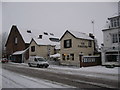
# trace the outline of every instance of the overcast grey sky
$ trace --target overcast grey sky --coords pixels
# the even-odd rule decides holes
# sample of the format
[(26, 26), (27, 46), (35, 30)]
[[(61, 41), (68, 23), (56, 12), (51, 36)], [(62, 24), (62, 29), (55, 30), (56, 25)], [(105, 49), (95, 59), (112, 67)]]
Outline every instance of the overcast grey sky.
[(30, 29), (33, 31), (37, 32), (37, 30), (53, 32), (53, 33), (57, 33), (58, 36), (62, 35), (65, 30), (71, 30), (83, 32), (87, 33), (93, 32), (93, 28), (91, 23), (91, 19), (95, 21), (94, 29), (96, 38), (98, 39), (99, 45), (102, 43), (103, 39), (102, 31), (101, 31), (105, 25), (107, 18), (111, 17), (113, 15), (118, 12), (118, 3), (116, 2), (55, 2), (31, 2), (3, 2), (2, 5), (2, 27), (3, 32), (9, 32), (12, 25), (14, 24), (21, 28), (26, 29)]

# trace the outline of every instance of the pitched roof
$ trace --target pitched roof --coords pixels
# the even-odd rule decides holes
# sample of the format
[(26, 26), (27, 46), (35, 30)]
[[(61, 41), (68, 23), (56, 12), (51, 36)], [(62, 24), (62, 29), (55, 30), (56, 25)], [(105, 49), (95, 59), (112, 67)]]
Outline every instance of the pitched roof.
[(113, 18), (120, 17), (120, 15), (118, 13), (114, 13), (110, 18), (107, 19), (109, 19)]
[(30, 42), (32, 38), (32, 34), (27, 32), (27, 30), (23, 29), (18, 29), (25, 43), (30, 43)]
[[(49, 38), (58, 38), (54, 36), (52, 32), (52, 36), (51, 33), (45, 32), (41, 30), (30, 30), (19, 28), (18, 29), (25, 43), (29, 43), (29, 45), (33, 37), (34, 39), (38, 45), (41, 44), (46, 44), (50, 43), (49, 40), (50, 42)], [(42, 39), (38, 39), (39, 35), (42, 35)], [(48, 35), (43, 34), (45, 33), (48, 33)], [(30, 31), (30, 32), (29, 33), (29, 31)], [(36, 31), (38, 32), (35, 32)]]
[(85, 33), (84, 33), (77, 31), (67, 30), (62, 36), (60, 39), (61, 40), (67, 32), (69, 33), (76, 38), (83, 39), (92, 40), (94, 40), (90, 37)]
[(38, 45), (48, 45), (55, 46), (59, 44), (59, 42), (56, 42), (50, 41), (49, 37), (44, 36), (42, 39), (34, 38), (33, 39), (36, 43)]

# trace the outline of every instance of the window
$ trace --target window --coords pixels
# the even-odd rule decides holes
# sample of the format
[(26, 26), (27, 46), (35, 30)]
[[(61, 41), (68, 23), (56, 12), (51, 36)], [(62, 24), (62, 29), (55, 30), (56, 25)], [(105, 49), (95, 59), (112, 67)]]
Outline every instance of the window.
[(120, 26), (119, 23), (120, 25), (119, 19), (118, 17), (117, 20), (117, 26)]
[(117, 62), (117, 56), (119, 55), (106, 55), (106, 61), (109, 62)]
[(62, 59), (65, 60), (65, 56), (66, 55), (62, 54)]
[(119, 27), (120, 25), (120, 19), (119, 21), (120, 18), (119, 17), (111, 19), (111, 27)]
[(40, 36), (37, 38), (42, 39), (42, 35), (38, 35)]
[(120, 41), (120, 30), (119, 32), (119, 43)]
[(69, 55), (67, 55), (67, 60), (69, 60)]
[(117, 21), (118, 20), (114, 19), (114, 27), (117, 27)]
[(67, 39), (69, 40), (64, 40), (64, 48), (71, 48), (72, 46), (71, 39)]
[(112, 42), (114, 43), (118, 43), (118, 34), (116, 33), (114, 34), (112, 34)]
[(18, 38), (16, 36), (15, 38), (15, 44), (19, 43), (18, 42)]
[(74, 59), (74, 54), (70, 54), (70, 55), (72, 59), (73, 61)]
[(111, 27), (114, 27), (113, 19), (111, 19)]
[(85, 46), (85, 43), (83, 42), (81, 42), (81, 46)]
[(27, 33), (31, 33), (31, 30), (27, 30)]
[(54, 36), (54, 34), (52, 33), (49, 34), (52, 36)]
[(92, 47), (92, 41), (88, 41), (88, 47)]
[(31, 52), (35, 52), (35, 46), (31, 46)]
[(37, 62), (37, 59), (36, 58), (33, 60)]
[(46, 32), (44, 32), (44, 35), (48, 35), (48, 33)]
[(49, 38), (51, 41), (55, 42), (59, 42), (59, 38)]

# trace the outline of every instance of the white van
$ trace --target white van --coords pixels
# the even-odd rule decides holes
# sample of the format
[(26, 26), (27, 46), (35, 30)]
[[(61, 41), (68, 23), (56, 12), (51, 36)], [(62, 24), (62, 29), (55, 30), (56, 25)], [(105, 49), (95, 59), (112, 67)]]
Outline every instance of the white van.
[(49, 64), (43, 57), (35, 56), (30, 56), (29, 58), (29, 62), (28, 63), (29, 67), (34, 66), (41, 67), (45, 67), (46, 69), (49, 65)]

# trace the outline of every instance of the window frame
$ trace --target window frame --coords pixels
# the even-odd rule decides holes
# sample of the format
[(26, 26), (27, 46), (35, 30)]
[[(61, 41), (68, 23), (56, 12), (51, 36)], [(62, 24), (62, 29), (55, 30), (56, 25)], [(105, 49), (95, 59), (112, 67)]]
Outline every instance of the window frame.
[(71, 53), (70, 55), (72, 60), (74, 61), (74, 53)]
[(92, 41), (90, 39), (88, 42), (88, 47), (92, 47)]
[(71, 48), (72, 46), (72, 39), (66, 39), (68, 40), (64, 40), (64, 48)]
[(31, 46), (31, 52), (35, 52), (35, 46)]
[(113, 33), (112, 36), (112, 43), (118, 43), (118, 34), (117, 33)]
[(62, 54), (62, 60), (65, 60), (65, 56), (66, 55)]

